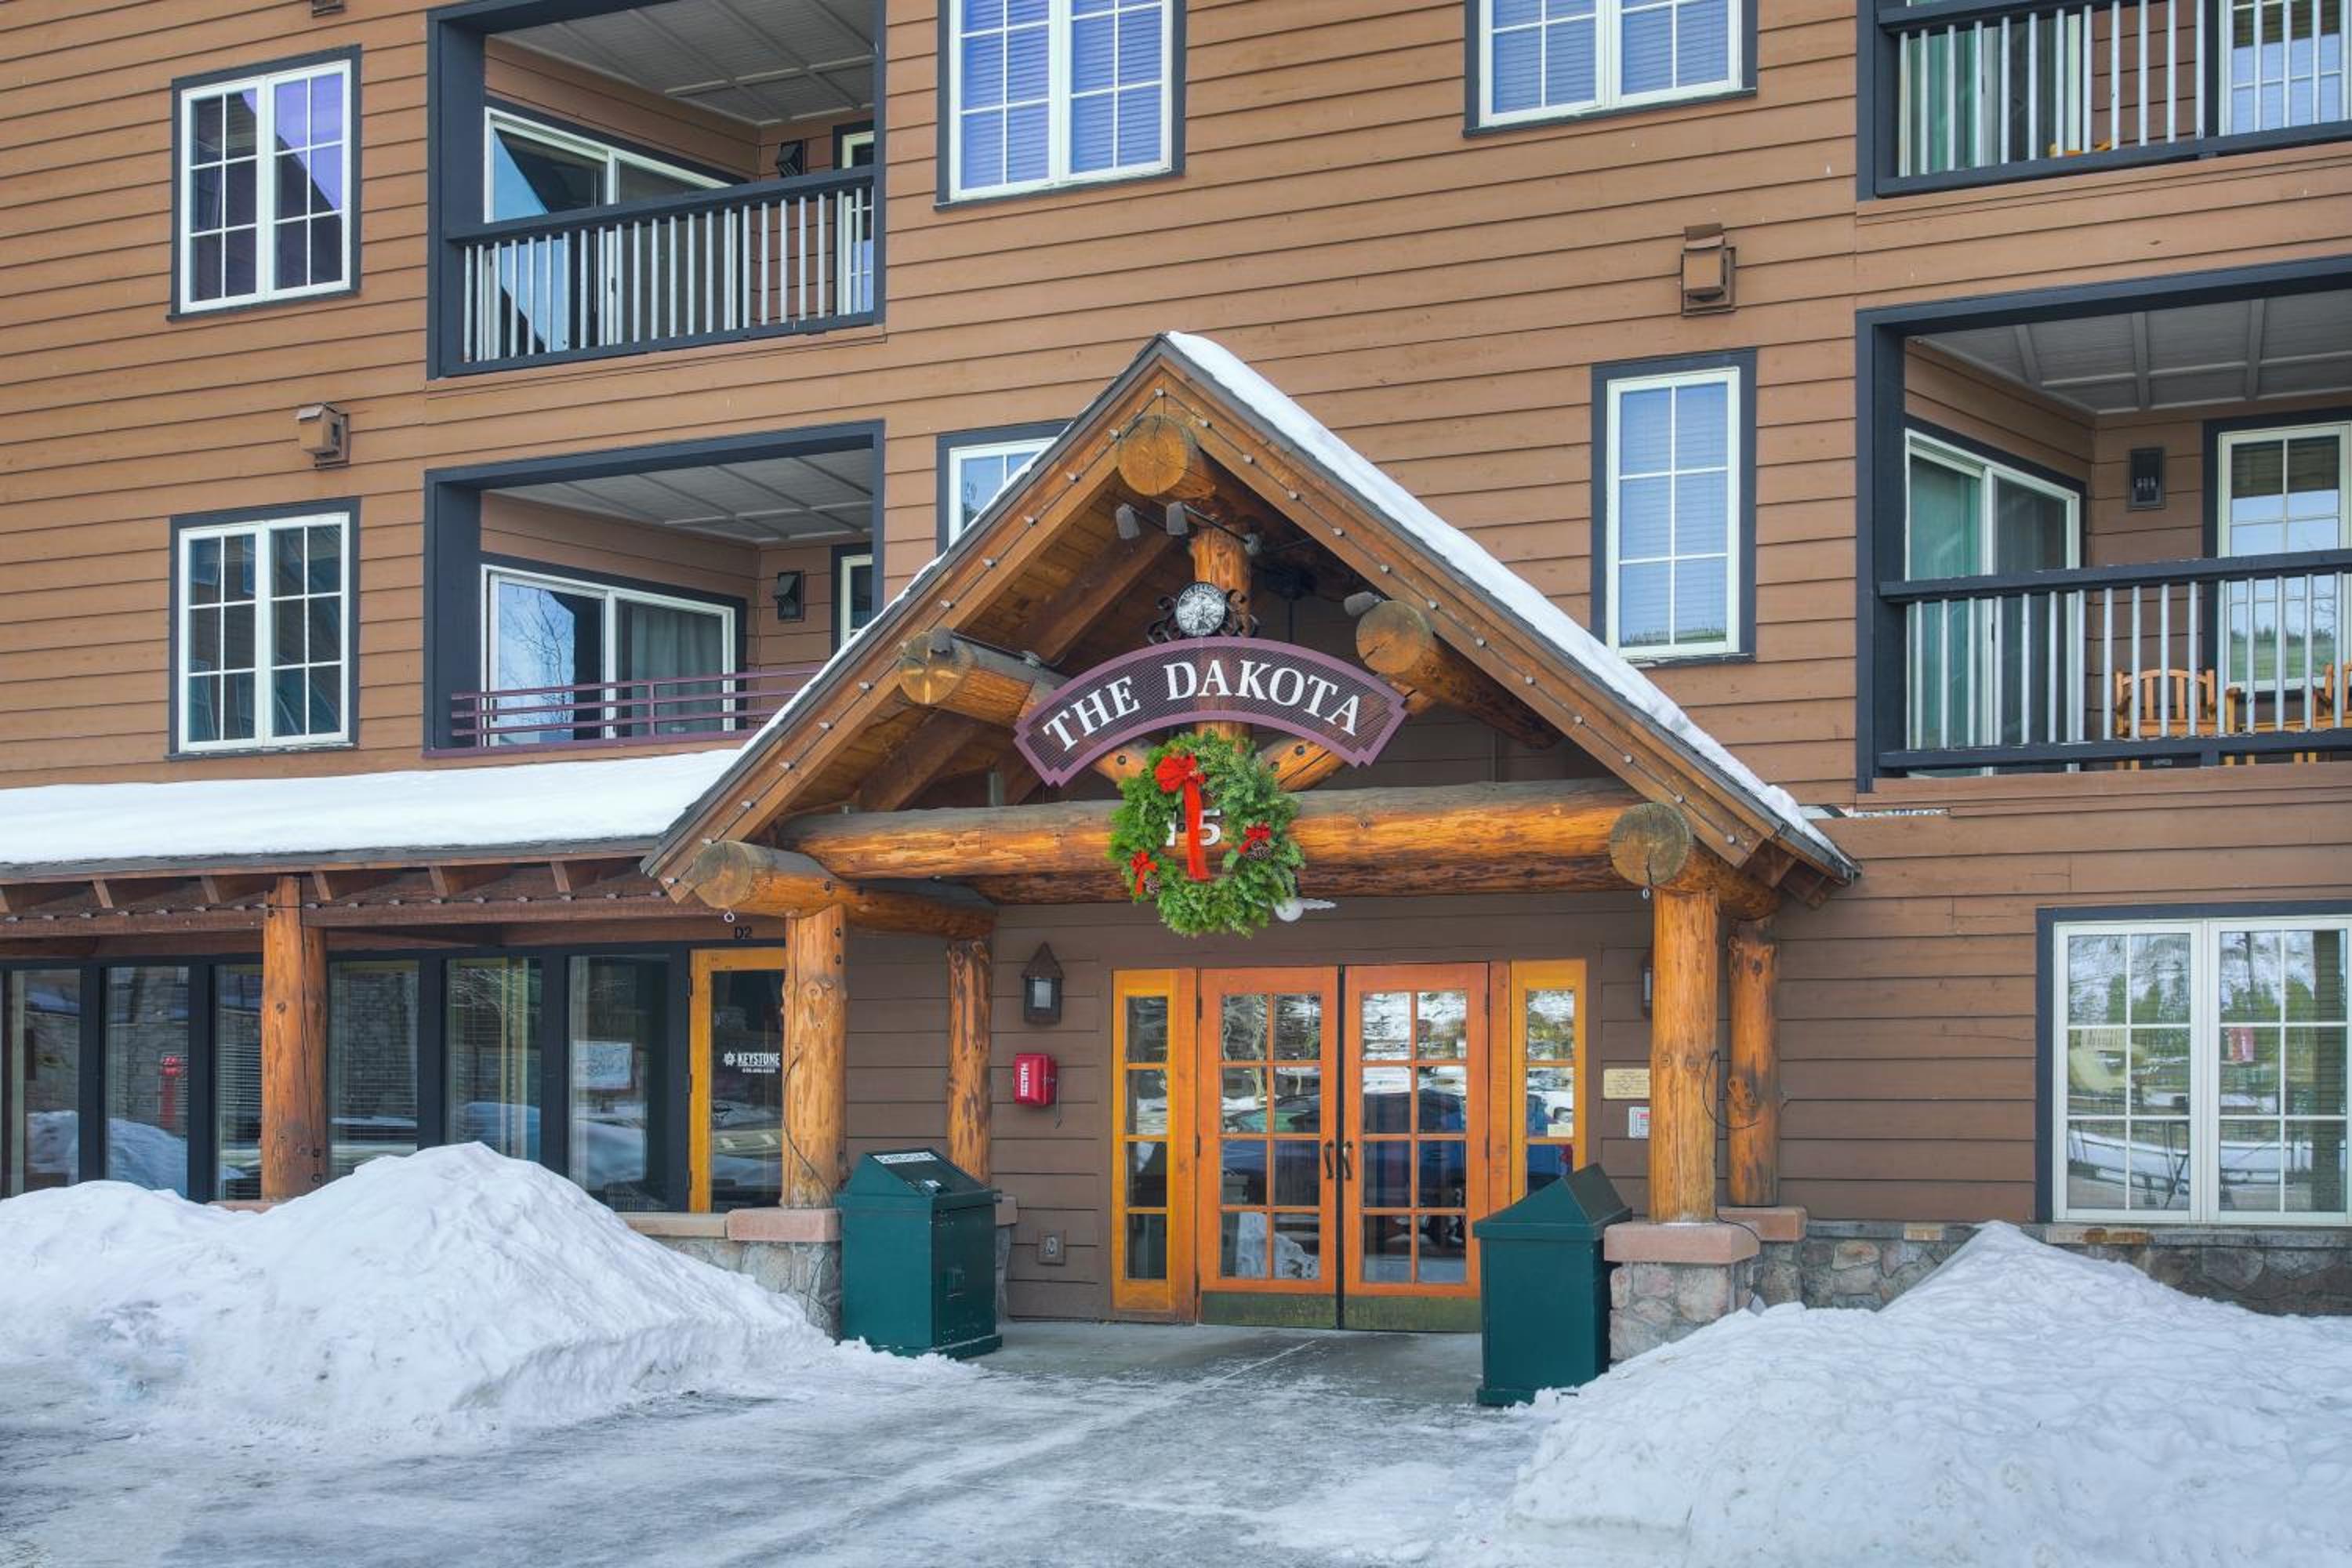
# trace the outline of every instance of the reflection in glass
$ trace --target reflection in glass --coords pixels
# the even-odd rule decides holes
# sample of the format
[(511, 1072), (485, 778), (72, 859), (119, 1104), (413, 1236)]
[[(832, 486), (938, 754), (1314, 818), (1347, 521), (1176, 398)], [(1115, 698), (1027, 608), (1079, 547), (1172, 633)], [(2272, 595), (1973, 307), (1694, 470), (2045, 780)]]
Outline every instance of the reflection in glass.
[(1169, 1043), (1169, 998), (1158, 995), (1131, 995), (1127, 999), (1126, 1060), (1131, 1064), (1157, 1063), (1167, 1061)]
[(2068, 946), (2068, 1016), (2074, 1026), (2124, 1023), (2124, 938), (2116, 934), (2070, 936)]
[(1275, 1131), (1295, 1133), (1312, 1133), (1321, 1131), (1320, 1068), (1280, 1068), (1274, 1070), (1276, 1116), (1274, 1123)]
[(2281, 1201), (2281, 1148), (2278, 1141), (2279, 1124), (2274, 1121), (2226, 1120), (2221, 1122), (2219, 1207), (2231, 1211), (2279, 1212)]
[(2126, 1080), (2126, 1031), (2121, 1028), (2071, 1029), (2068, 1034), (2069, 1110), (2074, 1114), (2101, 1111), (2119, 1111), (2124, 1109)]
[(1421, 1131), (1457, 1132), (1466, 1131), (1468, 1100), (1467, 1068), (1457, 1067), (1421, 1068), (1419, 1073), (1418, 1118)]
[(108, 1178), (189, 1196), (188, 1136), (191, 1018), (190, 971), (182, 965), (110, 968), (106, 974), (105, 1061), (107, 1110), (106, 1171)]
[(0, 1037), (0, 1198), (74, 1183), (79, 1179), (79, 1117), (80, 1072), (81, 976), (75, 969), (25, 969), (0, 975), (5, 993), (5, 1027)]
[(1267, 998), (1263, 994), (1226, 995), (1222, 1004), (1221, 1047), (1224, 1059), (1245, 1061), (1265, 1060), (1266, 1054), (1266, 1039), (1268, 1029)]
[(2122, 1121), (2071, 1121), (2066, 1131), (2067, 1201), (2070, 1207), (2115, 1210), (2126, 1207), (2125, 1124)]
[(1262, 1205), (1267, 1202), (1267, 1156), (1265, 1141), (1224, 1139), (1220, 1143), (1221, 1202), (1230, 1205)]
[(1408, 1215), (1366, 1215), (1362, 1216), (1362, 1254), (1359, 1277), (1368, 1283), (1399, 1283), (1410, 1281), (1412, 1275), (1412, 1217)]
[(1466, 1206), (1466, 1145), (1460, 1140), (1424, 1140), (1418, 1142), (1419, 1159), (1418, 1206), (1424, 1208), (1461, 1209)]
[(1402, 1141), (1389, 1141), (1364, 1144), (1360, 1154), (1365, 1182), (1363, 1202), (1366, 1206), (1377, 1208), (1403, 1208), (1411, 1206), (1411, 1145)]
[(1411, 994), (1398, 992), (1370, 993), (1361, 997), (1360, 1029), (1362, 1054), (1367, 1059), (1402, 1059), (1411, 1056)]
[(418, 964), (410, 961), (338, 962), (330, 966), (330, 1096), (334, 1130), (330, 1175), (341, 1177), (373, 1157), (412, 1153), (417, 1145), (416, 1103), (419, 987)]
[(451, 959), (446, 970), (446, 1032), (448, 1135), (451, 1142), (478, 1141), (509, 1157), (536, 1161), (540, 1156), (539, 1101), (541, 968), (534, 958), (488, 957)]
[(1412, 1078), (1411, 1068), (1397, 1067), (1363, 1068), (1361, 1075), (1362, 1110), (1361, 1130), (1368, 1133), (1403, 1133), (1412, 1131), (1411, 1105)]
[(1311, 1207), (1320, 1205), (1321, 1150), (1318, 1143), (1306, 1141), (1284, 1141), (1276, 1142), (1274, 1204), (1286, 1206)]
[(2135, 1112), (2184, 1115), (2189, 1110), (2189, 1070), (2190, 1033), (2187, 1028), (2134, 1029), (2132, 1045), (2131, 1110)]
[(1160, 1214), (1128, 1215), (1126, 1222), (1126, 1276), (1131, 1280), (1161, 1280), (1168, 1278), (1167, 1237), (1168, 1216)]
[(1467, 994), (1460, 991), (1437, 991), (1419, 993), (1417, 1056), (1427, 1058), (1458, 1058), (1466, 1055)]
[(260, 1054), (260, 1021), (263, 1005), (261, 970), (257, 964), (218, 965), (214, 972), (214, 1042), (215, 1155), (220, 1169), (215, 1196), (225, 1199), (258, 1199), (261, 1195), (262, 1089)]
[(1165, 1142), (1132, 1142), (1128, 1147), (1129, 1166), (1126, 1201), (1129, 1206), (1142, 1208), (1163, 1208), (1168, 1203), (1168, 1152)]
[(1466, 1250), (1468, 1233), (1464, 1215), (1441, 1215), (1423, 1217), (1420, 1228), (1416, 1277), (1423, 1283), (1458, 1284), (1466, 1280)]
[(1277, 995), (1275, 999), (1274, 1055), (1277, 1060), (1312, 1061), (1319, 1058), (1322, 1047), (1321, 997), (1314, 994)]
[(1527, 1190), (1531, 1194), (1570, 1174), (1572, 1168), (1572, 1151), (1569, 1145), (1560, 1143), (1531, 1143), (1527, 1147), (1526, 1181)]
[(661, 1145), (668, 963), (659, 956), (582, 956), (571, 961), (569, 1008), (571, 1171), (573, 1178), (592, 1194), (618, 1210), (649, 1210), (668, 1207)]
[(781, 1202), (782, 1161), (782, 971), (760, 970), (715, 970), (710, 973), (709, 1179), (709, 1207), (714, 1213)]
[(1228, 1131), (1263, 1131), (1266, 1130), (1266, 1095), (1265, 1069), (1251, 1068), (1228, 1068), (1222, 1070), (1222, 1128)]
[(1266, 1242), (1268, 1232), (1267, 1215), (1258, 1210), (1223, 1214), (1221, 1222), (1220, 1272), (1223, 1277), (1237, 1279), (1263, 1279), (1267, 1277)]
[(1126, 1128), (1130, 1133), (1163, 1135), (1168, 1131), (1169, 1100), (1168, 1073), (1163, 1069), (1143, 1069), (1126, 1072)]
[(1320, 1279), (1320, 1215), (1283, 1213), (1274, 1216), (1274, 1251), (1272, 1272), (1274, 1278), (1309, 1280)]

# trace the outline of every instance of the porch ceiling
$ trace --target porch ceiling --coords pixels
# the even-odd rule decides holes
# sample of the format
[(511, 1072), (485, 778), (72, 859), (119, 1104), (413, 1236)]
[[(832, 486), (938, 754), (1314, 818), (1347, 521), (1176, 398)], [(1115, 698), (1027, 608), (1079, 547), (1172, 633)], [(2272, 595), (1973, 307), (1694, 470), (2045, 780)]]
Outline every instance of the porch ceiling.
[(513, 498), (634, 522), (756, 544), (811, 543), (856, 541), (867, 537), (873, 500), (874, 455), (861, 450), (663, 469), (620, 476), (512, 487), (498, 492)]
[(506, 34), (507, 41), (676, 100), (757, 125), (836, 118), (871, 109), (875, 100), (876, 48), (866, 30), (864, 0), (672, 0)]
[(2352, 291), (2338, 290), (1969, 330), (1923, 337), (1918, 341), (2088, 413), (2112, 415), (2352, 390)]

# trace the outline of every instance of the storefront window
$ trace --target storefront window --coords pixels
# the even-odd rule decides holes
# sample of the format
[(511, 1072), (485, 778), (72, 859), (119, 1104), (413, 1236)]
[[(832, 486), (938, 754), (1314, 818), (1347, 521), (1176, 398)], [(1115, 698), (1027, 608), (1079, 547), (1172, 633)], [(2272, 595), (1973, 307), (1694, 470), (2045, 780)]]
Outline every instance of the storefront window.
[(670, 964), (659, 956), (575, 956), (570, 966), (569, 1021), (571, 1168), (573, 1176), (589, 1193), (617, 1210), (647, 1210), (669, 1207), (664, 1154), (667, 1098), (663, 1072)]
[(719, 970), (710, 974), (709, 1080), (711, 1084), (708, 1131), (709, 1208), (713, 1212), (780, 1204), (782, 1141), (781, 973), (772, 968)]
[(537, 959), (490, 957), (450, 960), (446, 969), (447, 1131), (450, 1142), (478, 1142), (509, 1157), (535, 1161), (540, 1157), (539, 1100), (541, 1067), (540, 1045), (541, 973)]
[(5, 1033), (0, 1037), (0, 1197), (72, 1184), (79, 1174), (79, 1102), (80, 1070), (81, 975), (76, 969), (20, 970), (5, 976)]
[(106, 1174), (110, 1179), (188, 1195), (189, 1067), (191, 1058), (190, 971), (183, 965), (114, 968), (107, 972), (105, 1028)]
[(412, 1153), (417, 1146), (416, 1084), (419, 1025), (419, 967), (415, 962), (341, 962), (330, 969), (330, 1089), (333, 1135), (330, 1177), (344, 1176), (371, 1158)]
[(257, 1199), (261, 1197), (262, 1087), (260, 1056), (260, 1021), (263, 1005), (261, 970), (257, 964), (221, 965), (215, 970), (213, 1036), (216, 1139), (217, 1188), (213, 1196), (223, 1199)]

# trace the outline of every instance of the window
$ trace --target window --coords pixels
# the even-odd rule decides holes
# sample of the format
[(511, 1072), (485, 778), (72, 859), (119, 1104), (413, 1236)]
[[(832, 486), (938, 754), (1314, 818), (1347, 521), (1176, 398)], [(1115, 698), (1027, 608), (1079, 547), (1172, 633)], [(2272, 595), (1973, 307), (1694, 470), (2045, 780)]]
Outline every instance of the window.
[(1479, 26), (1475, 42), (1478, 124), (1501, 125), (1675, 100), (1730, 89), (1742, 84), (1741, 17), (1737, 0), (1479, 0)]
[(1747, 601), (1750, 555), (1747, 433), (1753, 381), (1752, 359), (1673, 372), (1598, 372), (1602, 448), (1597, 586), (1609, 645), (1637, 659), (1746, 653), (1752, 612)]
[(545, 743), (610, 738), (715, 732), (729, 728), (734, 697), (728, 681), (687, 679), (727, 674), (735, 645), (737, 616), (734, 608), (647, 592), (486, 567), (485, 685), (494, 693), (485, 702), (498, 743)]
[(1191, 1187), (1192, 1177), (1192, 977), (1177, 971), (1120, 972), (1113, 977), (1114, 1051), (1118, 1068), (1112, 1202), (1113, 1304), (1118, 1310), (1170, 1311), (1179, 1310), (1192, 1283)]
[(18, 969), (0, 976), (5, 992), (5, 1033), (0, 1033), (0, 1199), (43, 1188), (69, 1185), (82, 1177), (79, 1128), (83, 1068), (83, 972), (76, 967)]
[(348, 289), (354, 276), (352, 60), (344, 58), (180, 88), (177, 103), (178, 208), (177, 306), (184, 312)]
[(2298, 5), (2281, 0), (2228, 0), (2227, 91), (2221, 96), (2224, 133), (2283, 130), (2345, 119), (2352, 110), (2347, 105), (2347, 16), (2340, 6)]
[(837, 547), (834, 558), (834, 645), (837, 648), (873, 619), (877, 608), (874, 557), (870, 549)]
[(666, 1047), (670, 964), (659, 955), (581, 955), (569, 963), (570, 1163), (572, 1178), (601, 1202), (620, 1210), (656, 1210), (668, 1207), (667, 1155), (668, 1058)]
[[(2352, 543), (2352, 422), (2225, 432), (2218, 437), (2217, 463), (2221, 476), (2215, 519), (2221, 553), (2232, 557), (2334, 550)], [(2225, 682), (2252, 688), (2320, 681), (2324, 686), (2339, 656), (2342, 628), (2339, 578), (2336, 574), (2284, 574), (2221, 585)]]
[[(837, 198), (836, 233), (839, 254), (835, 269), (841, 293), (841, 310), (847, 314), (873, 310), (877, 200), (872, 184), (844, 190)], [(877, 134), (870, 123), (857, 129), (835, 128), (834, 145), (835, 169), (873, 168), (877, 155)]]
[(2260, 1216), (2267, 1223), (2347, 1219), (2347, 948), (2352, 948), (2352, 916), (2058, 923), (2053, 964), (2054, 1214), (2060, 1218), (2218, 1222)]
[(1517, 961), (1510, 965), (1508, 1037), (1510, 1082), (1517, 1087), (1519, 1104), (1505, 1110), (1513, 1130), (1508, 1195), (1512, 1200), (1559, 1180), (1596, 1158), (1596, 1141), (1578, 1124), (1591, 1117), (1580, 1109), (1590, 1098), (1580, 1093), (1590, 1057), (1582, 1043), (1585, 967), (1581, 961)]
[(178, 534), (176, 661), (178, 748), (194, 752), (338, 743), (348, 740), (351, 646), (350, 513), (326, 513), (278, 519), (184, 525)]
[(725, 182), (657, 159), (496, 110), (487, 110), (485, 218), (493, 221), (533, 217), (719, 186)]
[(1060, 426), (1045, 426), (1021, 432), (975, 432), (942, 439), (940, 547), (943, 549), (962, 534), (1059, 434)]
[(1173, 167), (1173, 14), (1179, 0), (952, 0), (949, 120), (952, 125), (949, 196), (1000, 195), (1163, 171)]

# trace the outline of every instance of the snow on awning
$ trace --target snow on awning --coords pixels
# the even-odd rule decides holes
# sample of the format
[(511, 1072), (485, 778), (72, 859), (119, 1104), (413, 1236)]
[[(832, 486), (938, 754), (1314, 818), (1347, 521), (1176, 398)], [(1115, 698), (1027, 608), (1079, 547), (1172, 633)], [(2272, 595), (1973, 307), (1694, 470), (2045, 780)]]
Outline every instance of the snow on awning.
[(282, 778), (197, 780), (156, 784), (65, 784), (0, 791), (0, 873), (20, 876), (172, 867), (211, 867), (237, 862), (373, 853), (425, 858), (437, 854), (643, 847), (649, 844), (735, 760), (735, 748), (685, 754)]

